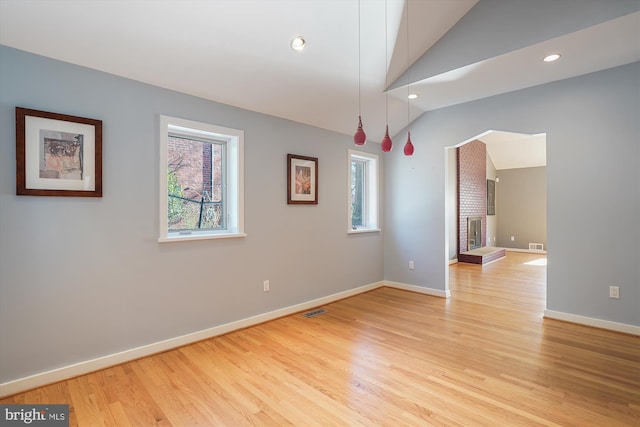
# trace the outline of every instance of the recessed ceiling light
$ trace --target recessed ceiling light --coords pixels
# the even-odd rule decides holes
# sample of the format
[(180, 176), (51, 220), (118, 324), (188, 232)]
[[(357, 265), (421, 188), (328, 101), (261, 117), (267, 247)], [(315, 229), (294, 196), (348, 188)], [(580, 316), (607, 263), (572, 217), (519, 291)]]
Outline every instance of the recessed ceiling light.
[(306, 43), (305, 39), (301, 36), (297, 36), (292, 39), (291, 44), (291, 48), (297, 51), (301, 51), (305, 48)]
[(559, 54), (551, 54), (543, 58), (543, 60), (546, 62), (553, 62), (559, 59), (562, 56)]
[(414, 93), (408, 95), (408, 99), (416, 99), (418, 98), (418, 94)]

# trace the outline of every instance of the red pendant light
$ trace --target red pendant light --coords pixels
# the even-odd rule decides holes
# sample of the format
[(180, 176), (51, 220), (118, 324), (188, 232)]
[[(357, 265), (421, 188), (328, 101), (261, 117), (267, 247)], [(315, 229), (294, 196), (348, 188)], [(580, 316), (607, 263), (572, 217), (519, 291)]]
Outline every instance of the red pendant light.
[(381, 142), (381, 147), (383, 152), (389, 152), (393, 149), (393, 144), (388, 132), (388, 125), (386, 125), (386, 128), (385, 135)]
[(410, 131), (409, 130), (407, 141), (404, 147), (404, 153), (406, 156), (410, 156), (413, 155), (414, 151), (414, 147), (411, 141), (410, 135)]
[(355, 134), (354, 135), (354, 141), (355, 145), (361, 146), (366, 144), (366, 133), (364, 132), (362, 123), (361, 116), (359, 116), (359, 121), (357, 130)]

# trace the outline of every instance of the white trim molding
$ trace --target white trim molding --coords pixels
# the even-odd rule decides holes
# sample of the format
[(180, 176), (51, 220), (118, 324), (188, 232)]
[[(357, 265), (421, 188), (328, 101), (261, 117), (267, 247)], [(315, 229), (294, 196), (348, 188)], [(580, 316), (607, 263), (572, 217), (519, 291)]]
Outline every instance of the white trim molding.
[(510, 248), (504, 247), (505, 250), (509, 252), (518, 252), (527, 253), (538, 254), (542, 254), (546, 255), (548, 251), (544, 250), (525, 249), (515, 248)]
[(252, 326), (299, 312), (327, 304), (384, 286), (385, 282), (377, 282), (345, 291), (258, 315), (180, 336), (85, 361), (10, 381), (0, 384), (0, 397), (4, 397), (78, 376), (169, 350)]
[(544, 317), (547, 318), (569, 322), (593, 327), (615, 331), (640, 336), (640, 326), (637, 326), (626, 324), (610, 321), (594, 318), (549, 310), (544, 310)]
[(451, 294), (449, 289), (444, 290), (436, 289), (413, 285), (395, 282), (389, 281), (385, 281), (384, 284), (389, 287), (428, 295), (433, 296), (444, 298), (450, 298)]

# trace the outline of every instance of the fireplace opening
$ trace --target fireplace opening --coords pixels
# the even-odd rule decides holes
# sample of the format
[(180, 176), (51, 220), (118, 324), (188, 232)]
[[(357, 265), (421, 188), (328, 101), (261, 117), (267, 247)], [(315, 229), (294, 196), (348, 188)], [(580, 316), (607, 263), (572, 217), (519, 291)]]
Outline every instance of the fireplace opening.
[(468, 243), (468, 251), (482, 247), (482, 217), (467, 217), (468, 225), (467, 229)]

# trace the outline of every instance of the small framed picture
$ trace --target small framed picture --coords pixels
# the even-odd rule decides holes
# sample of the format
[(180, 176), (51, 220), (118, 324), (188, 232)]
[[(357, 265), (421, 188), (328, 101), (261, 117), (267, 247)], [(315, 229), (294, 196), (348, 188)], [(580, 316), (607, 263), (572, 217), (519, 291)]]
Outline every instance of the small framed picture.
[(16, 107), (16, 195), (51, 196), (102, 197), (102, 121), (93, 119)]
[(287, 157), (287, 204), (318, 204), (318, 158), (288, 154)]
[(493, 180), (487, 180), (487, 215), (495, 215), (496, 204), (495, 195), (495, 181)]

